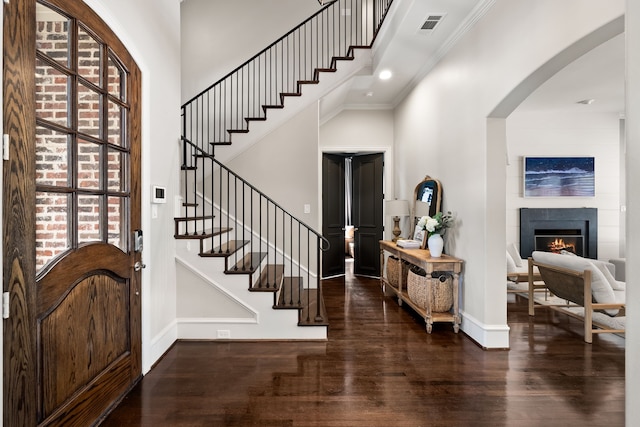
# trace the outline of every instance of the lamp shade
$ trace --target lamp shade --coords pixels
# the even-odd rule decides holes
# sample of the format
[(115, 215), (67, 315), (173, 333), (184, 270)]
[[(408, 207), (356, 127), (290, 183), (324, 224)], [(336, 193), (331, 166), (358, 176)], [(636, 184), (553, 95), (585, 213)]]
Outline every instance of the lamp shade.
[(408, 201), (404, 200), (400, 200), (394, 199), (396, 200), (386, 200), (386, 214), (389, 216), (394, 216), (401, 217), (409, 215), (409, 206)]

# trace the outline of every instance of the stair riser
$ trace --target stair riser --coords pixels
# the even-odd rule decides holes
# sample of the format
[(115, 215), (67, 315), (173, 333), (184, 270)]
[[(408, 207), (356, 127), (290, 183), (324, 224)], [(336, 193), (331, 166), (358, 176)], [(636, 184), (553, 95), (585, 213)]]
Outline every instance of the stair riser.
[(200, 219), (194, 220), (180, 221), (178, 225), (178, 233), (181, 235), (185, 234), (187, 231), (191, 234), (195, 233), (202, 233), (203, 230), (209, 230), (213, 228), (214, 224), (214, 220), (208, 219), (205, 220)]

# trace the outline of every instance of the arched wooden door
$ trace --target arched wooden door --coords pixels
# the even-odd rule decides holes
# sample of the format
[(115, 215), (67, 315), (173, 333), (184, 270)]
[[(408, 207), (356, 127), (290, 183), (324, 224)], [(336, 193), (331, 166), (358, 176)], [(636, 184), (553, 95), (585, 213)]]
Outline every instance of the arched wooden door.
[(84, 426), (94, 424), (141, 376), (140, 273), (136, 266), (142, 255), (134, 250), (132, 233), (140, 227), (140, 72), (130, 54), (104, 22), (80, 0), (23, 0), (5, 4), (4, 35), (4, 88), (5, 128), (10, 140), (10, 159), (4, 163), (4, 290), (10, 292), (10, 315), (4, 325), (4, 425), (45, 425)]

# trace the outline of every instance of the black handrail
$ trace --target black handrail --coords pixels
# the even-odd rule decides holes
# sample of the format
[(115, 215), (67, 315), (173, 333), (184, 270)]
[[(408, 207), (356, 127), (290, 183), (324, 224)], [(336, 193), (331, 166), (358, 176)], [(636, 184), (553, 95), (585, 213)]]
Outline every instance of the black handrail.
[[(232, 133), (245, 133), (249, 131), (249, 122), (266, 119), (268, 109), (284, 108), (284, 99), (289, 96), (300, 96), (302, 85), (319, 83), (319, 73), (336, 71), (336, 61), (354, 59), (354, 49), (371, 47), (393, 0), (334, 0), (312, 16), (191, 99), (182, 106), (183, 126), (183, 135), (207, 153), (214, 154), (216, 145), (230, 145)], [(351, 13), (341, 13), (348, 9)]]
[(222, 81), (227, 79), (248, 64), (252, 62), (261, 55), (269, 50), (292, 34), (301, 27), (305, 26), (309, 22), (315, 18), (330, 6), (339, 1), (340, 0), (333, 0), (325, 5), (316, 13), (291, 30), (262, 50), (223, 77), (184, 103), (181, 108), (185, 108), (188, 105), (220, 83)]
[(287, 214), (291, 216), (302, 226), (308, 229), (323, 241), (328, 246), (319, 248), (323, 251), (330, 249), (330, 244), (327, 239), (303, 221), (300, 220), (295, 217), (279, 204), (256, 187), (216, 159), (213, 155), (206, 153), (199, 147), (187, 139), (182, 136), (182, 140), (187, 146), (191, 146), (195, 150), (199, 152), (202, 157), (208, 158), (218, 166), (232, 175), (238, 180), (251, 189), (259, 194), (270, 203)]

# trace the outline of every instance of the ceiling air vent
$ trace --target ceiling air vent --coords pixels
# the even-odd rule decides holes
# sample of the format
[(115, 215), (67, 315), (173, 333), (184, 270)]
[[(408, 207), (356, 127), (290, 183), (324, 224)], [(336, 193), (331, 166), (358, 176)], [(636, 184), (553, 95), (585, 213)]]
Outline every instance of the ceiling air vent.
[(444, 14), (432, 14), (434, 15), (429, 15), (425, 22), (422, 24), (421, 29), (427, 32), (432, 32), (441, 21), (442, 23), (443, 17), (444, 19)]

